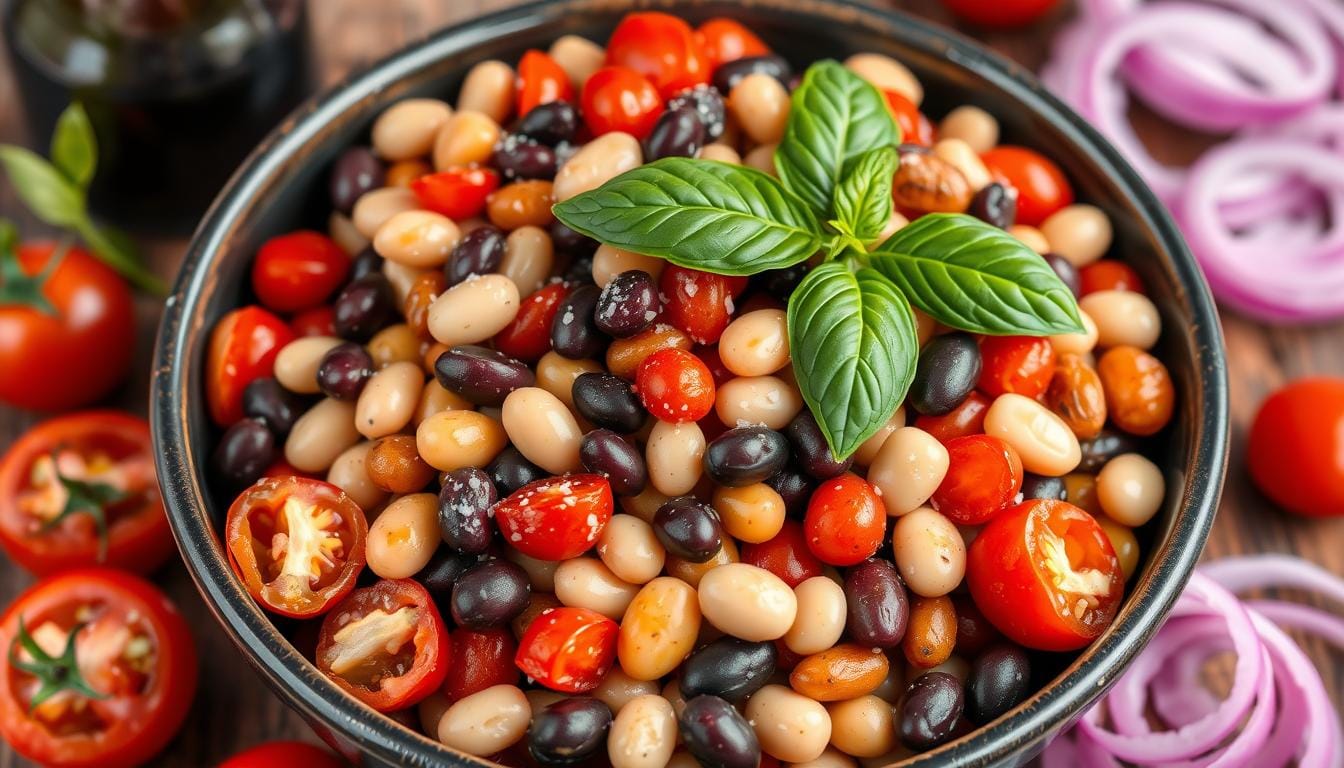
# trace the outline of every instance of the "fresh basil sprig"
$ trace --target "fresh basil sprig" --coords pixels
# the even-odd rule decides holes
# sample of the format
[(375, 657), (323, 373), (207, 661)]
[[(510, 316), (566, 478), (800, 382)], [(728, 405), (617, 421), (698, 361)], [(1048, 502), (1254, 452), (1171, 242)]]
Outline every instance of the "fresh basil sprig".
[(809, 272), (790, 298), (786, 318), (797, 384), (836, 457), (848, 457), (887, 421), (909, 391), (919, 351), (911, 303), (946, 325), (984, 334), (1051, 334), (1082, 331), (1075, 299), (1041, 257), (1004, 231), (964, 214), (932, 214), (920, 218), (868, 252), (891, 217), (893, 179), (899, 160), (900, 132), (877, 89), (834, 61), (814, 63), (794, 93), (786, 131), (774, 158), (780, 179), (744, 167), (687, 158), (664, 159), (630, 171), (554, 207), (555, 216), (567, 226), (607, 244), (662, 258), (678, 265), (728, 275), (746, 275), (791, 266), (822, 252), (824, 261)]

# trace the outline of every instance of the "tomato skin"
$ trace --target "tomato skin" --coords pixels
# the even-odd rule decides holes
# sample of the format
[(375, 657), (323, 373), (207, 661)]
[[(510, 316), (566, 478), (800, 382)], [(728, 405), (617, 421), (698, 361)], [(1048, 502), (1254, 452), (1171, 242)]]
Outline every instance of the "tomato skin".
[(637, 368), (635, 389), (646, 409), (659, 420), (676, 423), (698, 421), (708, 415), (715, 405), (715, 382), (710, 370), (700, 358), (689, 352), (676, 348), (660, 349), (646, 357)]
[(901, 131), (901, 142), (929, 147), (933, 144), (934, 132), (932, 124), (916, 105), (902, 94), (889, 90), (882, 90), (889, 108)]
[(323, 305), (299, 313), (293, 316), (290, 321), (290, 328), (296, 337), (325, 336), (337, 336), (334, 309), (329, 305)]
[(985, 416), (992, 402), (989, 397), (979, 391), (972, 391), (963, 402), (951, 411), (939, 416), (919, 415), (913, 425), (931, 435), (944, 444), (955, 438), (982, 433)]
[(219, 764), (216, 768), (296, 768), (301, 765), (305, 768), (345, 768), (347, 764), (325, 749), (307, 743), (294, 741), (272, 741), (255, 746), (236, 754)]
[[(131, 364), (136, 336), (133, 298), (130, 289), (115, 272), (81, 248), (70, 247), (40, 290), (57, 312), (52, 316), (23, 304), (0, 304), (0, 401), (22, 409), (49, 411), (66, 410), (86, 405), (101, 398), (124, 380)], [(29, 243), (17, 247), (17, 262), (24, 273), (31, 276), (40, 274), (56, 251), (56, 243)]]
[(525, 362), (534, 363), (552, 349), (551, 327), (563, 300), (570, 292), (570, 287), (563, 283), (554, 283), (544, 287), (522, 300), (519, 311), (514, 320), (494, 337), (494, 345), (497, 350)]
[(628, 68), (648, 78), (665, 100), (686, 89), (709, 82), (711, 71), (710, 61), (697, 42), (692, 29), (685, 21), (675, 16), (658, 12), (627, 13), (612, 34), (607, 45), (607, 64)]
[(803, 525), (807, 547), (822, 562), (837, 566), (848, 566), (856, 564), (872, 556), (881, 545), (885, 536), (886, 510), (882, 500), (867, 481), (850, 472), (822, 482), (813, 493), (809, 501)]
[(500, 186), (500, 177), (493, 169), (468, 166), (456, 166), (443, 171), (422, 176), (411, 182), (410, 188), (424, 208), (456, 220), (461, 220), (479, 216), (485, 209), (488, 197)]
[(808, 545), (808, 538), (801, 524), (795, 520), (786, 519), (780, 531), (775, 537), (760, 543), (745, 543), (741, 545), (740, 561), (767, 570), (784, 581), (792, 588), (810, 578), (822, 575), (824, 564), (812, 552)]
[(546, 478), (527, 484), (495, 505), (495, 519), (505, 540), (510, 546), (528, 556), (549, 561), (559, 561), (577, 557), (593, 546), (611, 517), (613, 509), (613, 495), (606, 477), (594, 474), (573, 474), (562, 477)]
[(186, 621), (163, 593), (142, 578), (110, 568), (75, 569), (40, 581), (19, 595), (0, 618), (0, 647), (11, 649), (16, 637), (20, 615), (30, 630), (51, 618), (61, 618), (79, 605), (98, 604), (111, 615), (124, 619), (133, 614), (138, 626), (146, 630), (156, 651), (149, 669), (143, 694), (111, 694), (107, 699), (88, 702), (107, 727), (91, 735), (74, 734), (59, 736), (31, 719), (26, 702), (14, 688), (21, 675), (6, 663), (0, 671), (0, 737), (17, 752), (36, 762), (57, 768), (130, 768), (146, 763), (172, 740), (190, 708), (197, 688), (198, 663), (195, 645)]
[(1261, 405), (1250, 428), (1247, 458), (1251, 478), (1259, 489), (1277, 505), (1293, 513), (1308, 517), (1344, 517), (1344, 378), (1301, 378), (1270, 395)]
[(207, 356), (205, 373), (207, 404), (212, 419), (218, 426), (228, 426), (242, 418), (242, 393), (247, 384), (256, 379), (272, 376), (275, 358), (280, 349), (295, 338), (294, 333), (284, 321), (260, 306), (243, 306), (225, 315), (214, 327)]
[(346, 281), (352, 261), (330, 237), (311, 230), (302, 230), (271, 238), (261, 246), (252, 265), (251, 279), (254, 292), (263, 306), (275, 312), (290, 313), (315, 308), (325, 301)]
[(584, 122), (595, 137), (618, 131), (628, 133), (641, 141), (646, 138), (665, 109), (663, 99), (650, 81), (638, 72), (624, 67), (606, 66), (594, 73), (584, 84), (581, 97)]
[(734, 307), (733, 301), (747, 286), (747, 278), (726, 276), (668, 264), (659, 277), (659, 293), (664, 297), (663, 320), (685, 333), (695, 342), (704, 345), (716, 344), (732, 318)]
[(1020, 491), (1024, 477), (1021, 461), (1016, 451), (1001, 438), (979, 434), (951, 439), (946, 443), (949, 459), (949, 467), (942, 482), (932, 497), (932, 503), (935, 508), (955, 523), (963, 525), (978, 525), (990, 520), (1014, 499)]
[(477, 631), (459, 627), (451, 632), (451, 644), (452, 654), (448, 663), (443, 693), (451, 703), (492, 686), (502, 684), (517, 685), (519, 672), (512, 662), (517, 652), (517, 644), (511, 630), (505, 627)]
[(985, 26), (1010, 28), (1030, 24), (1052, 10), (1058, 4), (1058, 0), (943, 0), (943, 4), (956, 15), (966, 21)]
[(517, 70), (517, 116), (525, 116), (534, 108), (542, 104), (558, 101), (572, 102), (574, 97), (573, 87), (567, 74), (551, 56), (539, 50), (532, 49), (525, 52), (519, 62)]
[[(1068, 502), (1052, 500), (1030, 500), (1006, 509), (983, 528), (968, 550), (966, 579), (973, 601), (989, 621), (1009, 639), (1028, 648), (1046, 651), (1065, 651), (1079, 649), (1100, 635), (1115, 616), (1122, 596), (1124, 577), (1107, 535), (1091, 515)], [(1094, 582), (1099, 589), (1089, 593), (1097, 605), (1086, 609), (1081, 620), (1072, 613), (1082, 593), (1063, 589), (1044, 561), (1052, 551), (1058, 555), (1052, 559), (1054, 567), (1072, 571), (1084, 571), (1084, 582)]]
[(1013, 187), (1018, 191), (1016, 223), (1037, 226), (1052, 214), (1062, 208), (1073, 203), (1074, 194), (1066, 177), (1055, 163), (1039, 153), (1025, 147), (1010, 145), (1000, 145), (982, 154), (981, 158), (996, 179)]
[(1079, 270), (1080, 288), (1080, 297), (1103, 290), (1115, 290), (1146, 293), (1146, 288), (1140, 276), (1129, 264), (1115, 259), (1101, 259)]
[(739, 22), (733, 19), (724, 17), (716, 17), (703, 22), (694, 32), (695, 42), (705, 55), (711, 73), (722, 65), (743, 58), (771, 54), (770, 48), (761, 39)]
[(996, 336), (984, 338), (981, 343), (982, 370), (977, 385), (980, 390), (992, 398), (1007, 393), (1016, 393), (1033, 399), (1045, 394), (1056, 369), (1054, 347), (1047, 338), (1024, 336)]
[(581, 693), (595, 689), (614, 664), (619, 626), (615, 621), (590, 609), (571, 607), (558, 607), (543, 611), (528, 627), (520, 641), (515, 660), (517, 668), (547, 688), (566, 693)]

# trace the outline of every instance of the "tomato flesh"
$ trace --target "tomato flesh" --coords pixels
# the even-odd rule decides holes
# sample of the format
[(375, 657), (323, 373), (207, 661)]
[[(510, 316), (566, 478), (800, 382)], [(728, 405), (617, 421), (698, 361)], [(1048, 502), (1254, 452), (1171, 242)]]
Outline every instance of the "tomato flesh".
[(611, 518), (613, 507), (613, 495), (606, 477), (594, 474), (575, 474), (562, 477), (546, 478), (529, 483), (498, 503), (495, 508), (495, 518), (506, 543), (529, 557), (550, 561), (559, 561), (577, 557), (592, 547)]
[(455, 701), (493, 686), (502, 684), (517, 685), (519, 673), (513, 661), (517, 651), (517, 644), (511, 630), (507, 628), (494, 628), (477, 631), (459, 627), (451, 633), (452, 656), (448, 664), (443, 693), (451, 701)]
[(1018, 192), (1016, 223), (1037, 226), (1052, 214), (1074, 201), (1074, 194), (1068, 180), (1056, 164), (1036, 151), (1024, 147), (1009, 145), (1000, 145), (982, 154), (982, 159), (993, 176), (998, 180), (1015, 188)]
[(410, 188), (424, 208), (456, 220), (461, 220), (478, 216), (485, 211), (488, 197), (501, 185), (499, 175), (492, 169), (467, 166), (461, 166), (422, 176), (411, 182)]
[(548, 688), (565, 693), (580, 693), (590, 691), (598, 686), (614, 664), (619, 626), (615, 621), (590, 609), (571, 607), (547, 609), (534, 619), (521, 638), (514, 663), (522, 672)]
[(581, 97), (584, 122), (595, 137), (614, 132), (625, 132), (641, 140), (647, 137), (664, 111), (664, 101), (653, 84), (637, 71), (620, 66), (607, 66), (594, 73), (584, 84)]
[(305, 230), (274, 237), (262, 244), (253, 263), (251, 274), (253, 289), (262, 304), (274, 312), (291, 313), (318, 307), (344, 283), (350, 270), (351, 260), (332, 239), (318, 232)]
[(627, 68), (648, 78), (664, 100), (686, 89), (709, 82), (711, 71), (710, 60), (701, 49), (690, 26), (680, 18), (661, 12), (628, 13), (613, 32), (607, 44), (607, 63)]
[(981, 374), (977, 384), (978, 388), (993, 398), (1006, 393), (1015, 393), (1034, 399), (1044, 394), (1050, 383), (1056, 367), (1054, 349), (1048, 338), (1024, 336), (995, 336), (984, 338), (980, 345), (982, 364)]
[(1116, 290), (1146, 293), (1145, 286), (1140, 276), (1129, 264), (1115, 259), (1102, 259), (1086, 266), (1079, 270), (1080, 296), (1106, 290)]
[(945, 476), (932, 498), (932, 504), (937, 510), (956, 523), (964, 525), (978, 525), (988, 521), (1013, 501), (1021, 489), (1024, 477), (1021, 461), (1016, 451), (1005, 441), (996, 437), (981, 434), (955, 438), (946, 443), (950, 463)]
[(1251, 478), (1259, 489), (1276, 504), (1293, 513), (1309, 517), (1344, 517), (1344, 378), (1308, 378), (1291, 383), (1266, 399), (1255, 416), (1249, 435), (1247, 460)]
[(656, 351), (641, 362), (636, 373), (636, 390), (646, 409), (659, 420), (676, 423), (698, 421), (708, 415), (715, 405), (715, 385), (711, 371), (699, 357), (682, 349), (670, 348)]
[(847, 473), (821, 483), (810, 498), (804, 521), (804, 530), (808, 549), (821, 561), (834, 566), (848, 566), (856, 564), (872, 556), (883, 543), (886, 521), (886, 509), (881, 499), (868, 482), (854, 474)]
[(283, 320), (259, 306), (246, 306), (229, 312), (215, 325), (207, 355), (205, 376), (207, 403), (212, 420), (219, 426), (228, 426), (242, 418), (242, 396), (244, 388), (253, 380), (271, 376), (278, 351), (295, 338), (295, 334)]

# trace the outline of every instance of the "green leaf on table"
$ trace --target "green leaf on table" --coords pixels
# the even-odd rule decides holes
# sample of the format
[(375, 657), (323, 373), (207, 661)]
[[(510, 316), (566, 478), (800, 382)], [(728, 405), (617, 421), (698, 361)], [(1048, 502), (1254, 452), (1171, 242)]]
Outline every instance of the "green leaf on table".
[(677, 265), (727, 275), (747, 275), (794, 265), (812, 256), (821, 246), (820, 226), (812, 210), (771, 176), (743, 166), (685, 158), (666, 158), (621, 174), (597, 188), (554, 205), (555, 216), (566, 225), (605, 244), (665, 259)]
[(843, 262), (828, 262), (809, 271), (790, 298), (787, 317), (791, 354), (798, 384), (834, 455), (844, 459), (887, 422), (904, 398), (914, 376), (919, 347), (914, 318), (909, 305), (894, 286), (874, 270), (864, 268), (852, 273)]
[(84, 109), (78, 102), (73, 102), (58, 118), (51, 141), (51, 157), (54, 164), (69, 181), (81, 188), (87, 188), (95, 173), (97, 162), (97, 146), (91, 123)]
[(862, 153), (852, 164), (852, 168), (835, 189), (833, 206), (836, 219), (845, 225), (844, 232), (865, 243), (876, 239), (890, 219), (893, 205), (892, 188), (898, 161), (897, 150), (891, 146), (885, 146)]
[(37, 218), (52, 226), (74, 228), (86, 220), (84, 191), (69, 180), (50, 162), (28, 149), (12, 145), (0, 145), (0, 164), (9, 176), (16, 193)]

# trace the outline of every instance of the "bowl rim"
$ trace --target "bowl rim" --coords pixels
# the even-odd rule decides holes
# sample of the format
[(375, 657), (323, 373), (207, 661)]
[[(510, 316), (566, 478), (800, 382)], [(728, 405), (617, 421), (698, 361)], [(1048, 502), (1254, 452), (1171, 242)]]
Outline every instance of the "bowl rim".
[[(229, 180), (202, 219), (185, 254), (156, 339), (151, 388), (151, 419), (158, 477), (173, 533), (191, 576), (212, 614), (264, 680), (324, 735), (395, 765), (490, 765), (483, 760), (458, 753), (363, 706), (324, 677), (289, 644), (244, 589), (221, 552), (199, 480), (201, 466), (189, 449), (188, 385), (192, 339), (208, 332), (197, 317), (211, 262), (223, 248), (247, 201), (271, 181), (298, 149), (320, 136), (322, 127), (442, 57), (556, 17), (575, 6), (582, 10), (686, 9), (705, 4), (703, 0), (537, 0), (450, 26), (384, 57), (308, 99), (262, 141)], [(1122, 157), (1097, 131), (1044, 88), (1029, 71), (953, 31), (900, 12), (844, 0), (753, 0), (748, 7), (766, 13), (819, 16), (855, 27), (867, 19), (881, 21), (899, 43), (969, 71), (1065, 135), (1136, 206), (1139, 228), (1158, 244), (1177, 283), (1177, 302), (1183, 302), (1195, 321), (1188, 329), (1199, 391), (1183, 395), (1199, 400), (1181, 502), (1161, 550), (1152, 554), (1153, 564), (1135, 583), (1112, 627), (1054, 679), (1064, 684), (1049, 685), (989, 725), (903, 763), (989, 765), (1042, 745), (1044, 738), (1077, 717), (1110, 686), (1157, 629), (1194, 569), (1213, 521), (1225, 471), (1228, 449), (1228, 387), (1221, 328), (1208, 287), (1167, 210)]]

